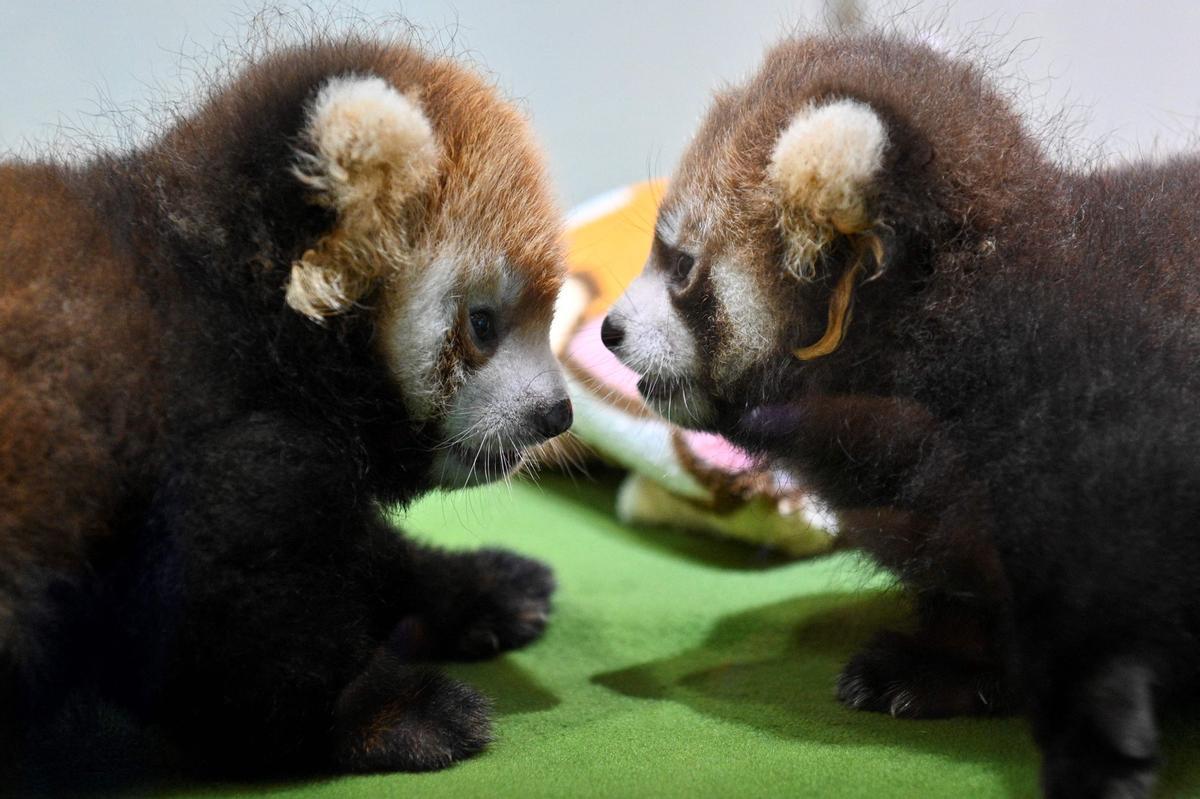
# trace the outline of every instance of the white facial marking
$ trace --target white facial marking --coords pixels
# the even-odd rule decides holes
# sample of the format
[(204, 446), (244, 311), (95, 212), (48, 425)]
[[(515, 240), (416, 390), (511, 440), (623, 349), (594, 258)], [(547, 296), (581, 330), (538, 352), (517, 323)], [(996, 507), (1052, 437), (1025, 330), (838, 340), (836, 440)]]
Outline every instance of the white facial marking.
[(661, 214), (655, 225), (655, 234), (670, 247), (678, 247), (682, 214), (679, 210), (666, 212)]
[(610, 312), (614, 319), (620, 322), (625, 331), (621, 351), (621, 360), (638, 374), (652, 374), (669, 379), (683, 379), (692, 377), (697, 367), (695, 345), (692, 335), (671, 302), (661, 273), (648, 267), (632, 282)]
[(661, 274), (648, 265), (630, 285), (609, 313), (613, 321), (623, 329), (624, 337), (615, 353), (624, 364), (644, 378), (647, 389), (645, 399), (655, 410), (671, 421), (684, 426), (703, 426), (712, 415), (711, 405), (695, 387), (700, 368), (694, 337), (672, 303)]
[(753, 274), (734, 259), (729, 257), (716, 259), (710, 270), (710, 280), (712, 288), (726, 321), (721, 351), (716, 354), (715, 375), (718, 382), (732, 381), (742, 374), (747, 368), (769, 356), (775, 349), (775, 343), (782, 338), (781, 324), (782, 314), (778, 313)]
[[(397, 288), (382, 333), (385, 359), (415, 421), (437, 422), (441, 439), (430, 474), (435, 484), (448, 489), (477, 485), (504, 477), (520, 465), (525, 450), (546, 440), (545, 431), (537, 425), (538, 418), (568, 395), (558, 361), (551, 350), (547, 328), (523, 326), (511, 316), (526, 282), (503, 258), (458, 254), (435, 257), (426, 268)], [(455, 360), (450, 376), (439, 373), (452, 340), (451, 327), (476, 308), (492, 311), (500, 332), (496, 349), (477, 370)]]
[(457, 281), (457, 264), (445, 257), (437, 257), (422, 270), (404, 276), (404, 285), (395, 287), (389, 300), (396, 307), (389, 309), (382, 333), (382, 347), (394, 381), (401, 388), (408, 411), (416, 421), (426, 421), (435, 417), (444, 407), (443, 387), (437, 378), (437, 367), (443, 351), (449, 340), (449, 332), (458, 319), (457, 301), (453, 295)]
[(444, 488), (456, 488), (488, 482), (504, 476), (518, 466), (526, 449), (547, 440), (545, 435), (536, 428), (534, 418), (568, 397), (567, 388), (558, 363), (544, 334), (511, 336), (504, 339), (495, 353), (483, 367), (469, 377), (458, 392), (448, 412), (445, 428), (446, 444), (434, 464), (433, 477)]

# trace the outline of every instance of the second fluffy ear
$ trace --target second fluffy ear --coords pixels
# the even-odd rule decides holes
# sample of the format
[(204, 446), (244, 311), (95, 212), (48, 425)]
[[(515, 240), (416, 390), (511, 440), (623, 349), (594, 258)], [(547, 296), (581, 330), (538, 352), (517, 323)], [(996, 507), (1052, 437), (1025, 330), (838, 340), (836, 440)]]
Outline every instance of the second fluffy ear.
[(872, 222), (869, 206), (872, 182), (881, 168), (887, 141), (886, 128), (876, 112), (864, 103), (849, 99), (840, 99), (823, 104), (809, 105), (797, 112), (774, 146), (767, 172), (780, 210), (780, 219), (788, 247), (788, 269), (799, 277), (811, 278), (820, 251), (837, 235), (851, 235), (870, 229)]
[(337, 216), (336, 229), (294, 263), (286, 301), (298, 311), (316, 320), (345, 310), (370, 289), (386, 265), (379, 248), (394, 249), (396, 226), (404, 224), (403, 209), (407, 203), (431, 184), (438, 171), (439, 151), (433, 128), (416, 99), (402, 94), (378, 76), (333, 78), (321, 90), (310, 107), (302, 137), (304, 144), (295, 172)]

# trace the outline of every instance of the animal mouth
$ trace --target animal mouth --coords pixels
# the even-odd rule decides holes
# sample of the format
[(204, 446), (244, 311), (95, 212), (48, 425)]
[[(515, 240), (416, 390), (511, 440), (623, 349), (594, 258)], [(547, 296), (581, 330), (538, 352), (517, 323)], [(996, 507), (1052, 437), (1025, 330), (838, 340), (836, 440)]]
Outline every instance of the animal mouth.
[(637, 386), (638, 391), (647, 402), (665, 402), (682, 394), (685, 389), (684, 381), (674, 378), (667, 378), (642, 376), (638, 381)]
[(676, 425), (687, 428), (699, 428), (703, 426), (705, 402), (695, 383), (686, 379), (674, 378), (644, 377), (638, 381), (637, 387), (647, 406), (668, 421)]

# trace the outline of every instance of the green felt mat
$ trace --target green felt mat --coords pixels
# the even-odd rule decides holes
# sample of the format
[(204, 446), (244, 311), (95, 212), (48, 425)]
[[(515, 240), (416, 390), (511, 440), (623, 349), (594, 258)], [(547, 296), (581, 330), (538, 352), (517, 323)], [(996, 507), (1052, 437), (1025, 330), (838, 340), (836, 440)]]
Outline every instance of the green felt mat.
[[(988, 797), (1036, 795), (1036, 753), (1018, 720), (903, 721), (842, 708), (832, 696), (839, 666), (874, 629), (905, 621), (904, 600), (848, 554), (784, 565), (748, 548), (686, 535), (624, 528), (612, 517), (612, 486), (555, 479), (537, 486), (521, 483), (426, 499), (398, 521), (416, 536), (452, 547), (499, 544), (545, 560), (555, 567), (560, 583), (552, 626), (544, 639), (528, 649), (487, 663), (450, 666), (451, 672), (485, 690), (496, 701), (496, 741), (485, 753), (441, 773), (355, 777), (273, 786), (211, 786), (179, 792), (189, 796), (226, 796), (248, 790), (284, 796), (325, 797), (411, 796), (418, 797), (730, 797), (739, 796)], [(1172, 730), (1161, 796), (1200, 795), (1196, 723)]]

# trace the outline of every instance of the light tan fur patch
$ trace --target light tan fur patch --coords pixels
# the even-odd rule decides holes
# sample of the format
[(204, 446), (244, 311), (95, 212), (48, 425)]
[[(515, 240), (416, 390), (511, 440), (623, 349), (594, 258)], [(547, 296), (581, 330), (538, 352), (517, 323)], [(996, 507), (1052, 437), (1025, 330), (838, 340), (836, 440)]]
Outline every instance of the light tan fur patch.
[(815, 278), (816, 255), (837, 235), (862, 232), (871, 226), (868, 205), (872, 179), (880, 170), (887, 141), (886, 129), (878, 116), (867, 104), (843, 98), (823, 105), (810, 105), (798, 111), (775, 145), (768, 167), (768, 177), (776, 191), (780, 210), (780, 223), (787, 241), (786, 267), (799, 279)]
[(402, 224), (406, 204), (430, 184), (438, 170), (439, 151), (432, 126), (415, 98), (401, 93), (379, 77), (346, 77), (329, 80), (310, 108), (304, 136), (309, 149), (302, 153), (295, 171), (300, 180), (316, 191), (319, 201), (337, 211), (337, 229), (294, 263), (287, 293), (288, 305), (316, 320), (346, 310), (403, 257), (409, 243), (402, 240), (407, 226)]

